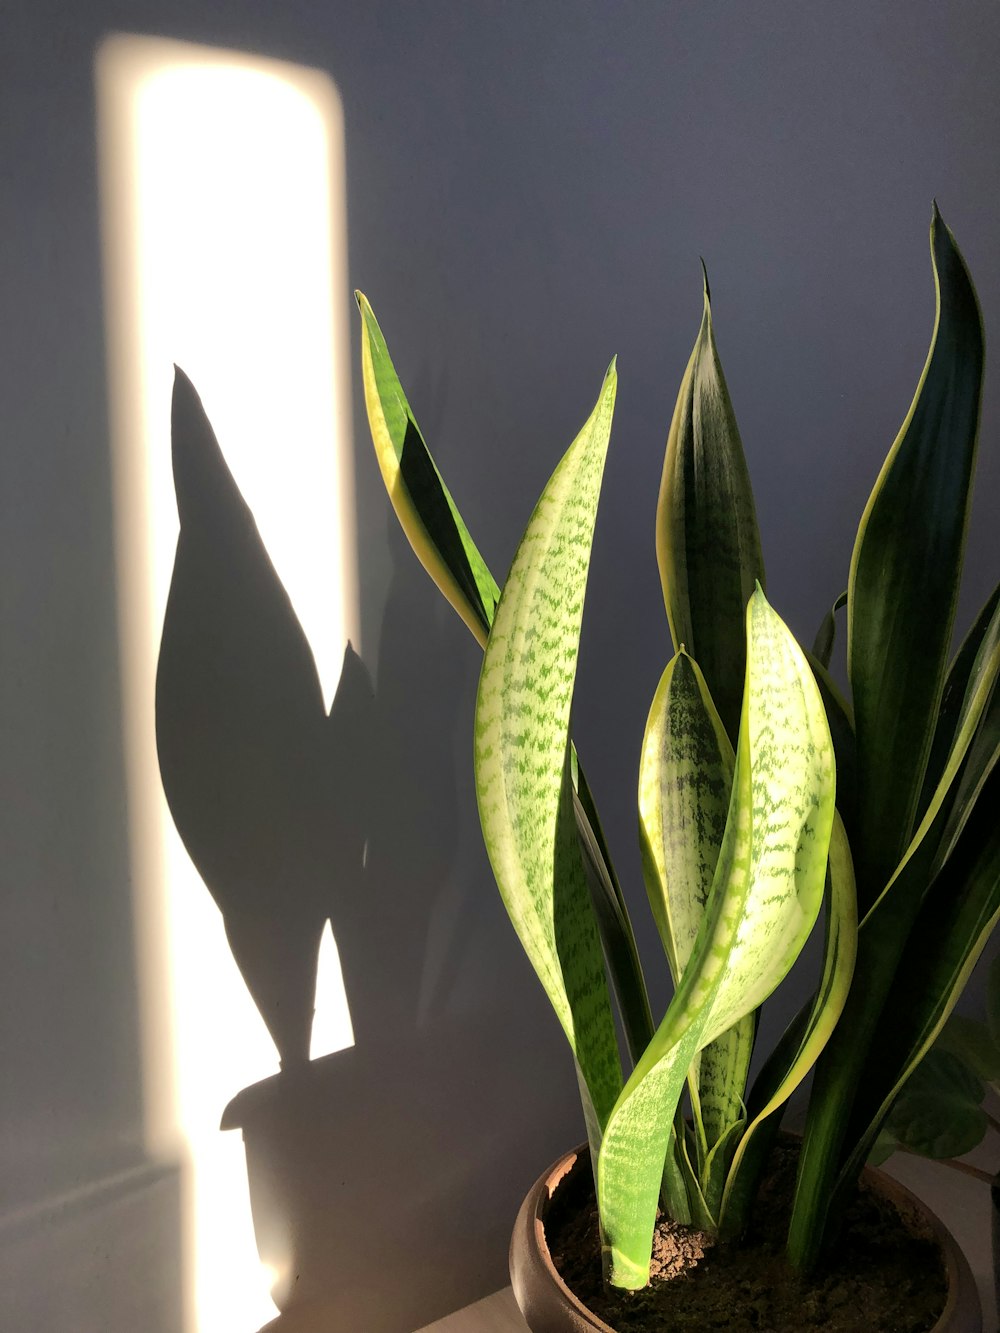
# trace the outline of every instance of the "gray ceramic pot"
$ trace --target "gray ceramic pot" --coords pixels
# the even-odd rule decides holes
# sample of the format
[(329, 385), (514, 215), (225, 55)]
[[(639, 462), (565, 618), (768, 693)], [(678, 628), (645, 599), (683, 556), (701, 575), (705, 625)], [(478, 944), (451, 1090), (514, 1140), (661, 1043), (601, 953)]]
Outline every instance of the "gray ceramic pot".
[[(614, 1333), (613, 1329), (585, 1307), (561, 1280), (552, 1262), (545, 1237), (545, 1223), (551, 1199), (572, 1170), (590, 1171), (587, 1145), (583, 1146), (561, 1158), (536, 1181), (521, 1207), (514, 1228), (510, 1250), (510, 1270), (514, 1295), (531, 1333)], [(948, 1296), (945, 1309), (930, 1333), (982, 1333), (981, 1309), (975, 1282), (967, 1261), (946, 1227), (923, 1203), (896, 1181), (882, 1172), (867, 1167), (863, 1176), (868, 1185), (893, 1201), (904, 1215), (914, 1215), (935, 1237), (941, 1249), (948, 1280)], [(1000, 1186), (994, 1186), (994, 1246), (1000, 1245), (1000, 1220), (997, 1213)]]

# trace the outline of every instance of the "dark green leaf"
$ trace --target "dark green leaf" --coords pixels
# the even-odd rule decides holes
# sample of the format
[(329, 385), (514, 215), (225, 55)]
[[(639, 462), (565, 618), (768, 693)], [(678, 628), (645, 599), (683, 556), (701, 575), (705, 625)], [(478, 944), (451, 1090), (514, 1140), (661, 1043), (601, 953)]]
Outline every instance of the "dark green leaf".
[(920, 816), (927, 809), (944, 769), (958, 726), (959, 717), (967, 692), (971, 673), (1000, 601), (1000, 584), (998, 584), (977, 616), (949, 668), (945, 683), (919, 806)]
[(675, 648), (685, 647), (699, 663), (730, 740), (736, 742), (745, 672), (745, 611), (756, 582), (765, 583), (753, 495), (739, 434), (715, 343), (706, 275), (703, 320), (682, 382), (669, 432), (657, 508), (656, 550), (667, 613)]
[(887, 1125), (900, 1144), (912, 1151), (934, 1158), (961, 1157), (980, 1143), (986, 1131), (987, 1121), (980, 1105), (986, 1092), (983, 1084), (956, 1055), (936, 1049), (929, 1050), (899, 1092), (889, 1114)]
[(831, 609), (824, 618), (817, 633), (812, 650), (813, 654), (825, 668), (829, 668), (835, 641), (836, 625), (836, 612), (845, 606), (847, 602), (847, 591), (845, 590), (836, 600)]
[(931, 349), (911, 407), (865, 509), (852, 558), (848, 607), (848, 667), (853, 693), (859, 761), (858, 838), (854, 847), (862, 913), (878, 896), (904, 853), (912, 832), (947, 660), (964, 548), (979, 415), (983, 362), (983, 338), (979, 308), (969, 274), (952, 236), (935, 209), (930, 235), (938, 304)]
[(935, 1051), (947, 1052), (959, 1058), (978, 1078), (988, 1081), (1000, 1081), (1000, 1046), (993, 1039), (986, 1025), (964, 1015), (952, 1012), (938, 1037), (931, 1054)]

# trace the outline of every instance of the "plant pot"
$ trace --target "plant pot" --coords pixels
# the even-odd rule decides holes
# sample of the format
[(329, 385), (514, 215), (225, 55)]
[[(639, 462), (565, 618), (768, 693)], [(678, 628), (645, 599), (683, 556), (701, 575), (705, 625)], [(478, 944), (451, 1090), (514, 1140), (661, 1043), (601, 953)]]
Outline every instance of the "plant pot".
[[(545, 1227), (551, 1199), (574, 1168), (590, 1172), (588, 1148), (584, 1145), (562, 1157), (538, 1179), (523, 1202), (515, 1224), (510, 1247), (510, 1272), (515, 1298), (531, 1333), (615, 1333), (614, 1329), (587, 1308), (562, 1281), (553, 1264), (546, 1240)], [(888, 1175), (868, 1167), (863, 1174), (866, 1184), (894, 1203), (901, 1213), (915, 1216), (940, 1247), (949, 1287), (945, 1308), (930, 1333), (982, 1333), (981, 1309), (975, 1282), (967, 1260), (944, 1225), (921, 1201)], [(1000, 1185), (994, 1185), (994, 1247), (1000, 1245)]]

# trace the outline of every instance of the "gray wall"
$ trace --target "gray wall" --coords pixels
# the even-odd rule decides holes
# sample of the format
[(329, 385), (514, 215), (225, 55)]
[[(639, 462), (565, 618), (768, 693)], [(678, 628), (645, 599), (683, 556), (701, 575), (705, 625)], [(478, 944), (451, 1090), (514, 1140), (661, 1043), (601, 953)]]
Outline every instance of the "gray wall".
[[(97, 41), (114, 29), (172, 36), (274, 55), (328, 70), (342, 92), (347, 124), (350, 279), (372, 299), (441, 467), (486, 557), (501, 577), (538, 491), (592, 403), (610, 355), (619, 354), (620, 400), (599, 523), (578, 693), (576, 732), (628, 892), (640, 894), (632, 792), (646, 707), (669, 649), (651, 539), (661, 452), (674, 394), (698, 323), (701, 254), (712, 278), (718, 337), (757, 493), (772, 601), (805, 637), (844, 584), (855, 524), (884, 454), (907, 407), (926, 351), (933, 311), (926, 233), (933, 196), (958, 237), (978, 285), (988, 332), (999, 328), (1000, 16), (994, 3), (568, 3), (202, 2), (7, 0), (0, 16), (0, 387), (1, 841), (4, 915), (0, 947), (0, 1212), (54, 1231), (46, 1202), (142, 1168), (137, 1038), (122, 776), (91, 67)], [(485, 1133), (466, 1120), (452, 1147), (471, 1163), (456, 1196), (475, 1235), (472, 1289), (500, 1286), (510, 1205), (557, 1147), (580, 1135), (568, 1061), (496, 900), (474, 822), (469, 732), (478, 651), (392, 534), (360, 415), (356, 427), (366, 645), (379, 643), (378, 686), (413, 747), (431, 738), (405, 715), (406, 697), (431, 708), (439, 744), (429, 765), (412, 764), (416, 807), (436, 833), (414, 892), (434, 910), (434, 928), (411, 936), (424, 1027), (457, 1034), (448, 1078), (457, 1098), (477, 1087)], [(162, 1241), (145, 1315), (136, 1323), (122, 1251), (80, 1264), (74, 1299), (92, 1299), (96, 1328), (171, 1327), (176, 1242)], [(963, 617), (967, 618), (997, 578), (998, 400), (990, 377)], [(56, 1328), (50, 1298), (22, 1264), (15, 1286), (19, 1328)], [(499, 1161), (488, 1136), (506, 1123), (512, 1160)], [(484, 1032), (509, 1034), (494, 1058)], [(86, 1242), (62, 1232), (65, 1253)], [(441, 1284), (442, 1313), (457, 1290)]]

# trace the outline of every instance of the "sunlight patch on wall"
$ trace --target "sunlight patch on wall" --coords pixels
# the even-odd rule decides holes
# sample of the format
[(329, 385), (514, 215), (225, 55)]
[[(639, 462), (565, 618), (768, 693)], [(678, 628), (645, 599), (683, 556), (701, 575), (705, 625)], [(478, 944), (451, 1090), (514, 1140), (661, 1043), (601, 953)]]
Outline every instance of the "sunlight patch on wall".
[[(159, 784), (154, 731), (154, 686), (158, 645), (178, 528), (171, 472), (169, 426), (173, 362), (181, 366), (197, 386), (229, 464), (315, 653), (328, 706), (336, 686), (346, 638), (359, 647), (350, 437), (343, 122), (337, 95), (329, 78), (315, 71), (174, 42), (115, 35), (101, 44), (96, 66), (124, 696), (139, 963), (142, 986), (148, 1141), (153, 1153), (182, 1153), (188, 1167), (189, 1326), (207, 1333), (247, 1333), (274, 1314), (266, 1274), (257, 1260), (240, 1137), (218, 1131), (221, 1111), (236, 1091), (277, 1071), (277, 1054), (229, 952), (220, 917), (173, 829)], [(353, 1041), (335, 943), (327, 927), (323, 942), (312, 1055), (343, 1049)]]

